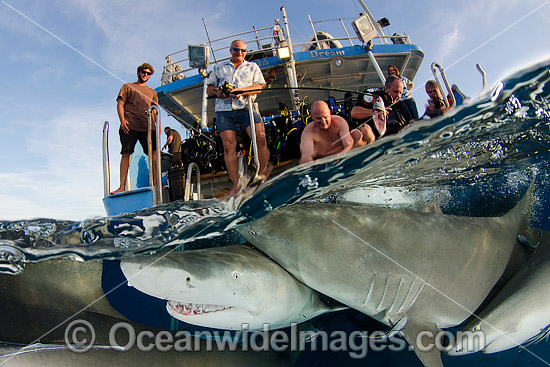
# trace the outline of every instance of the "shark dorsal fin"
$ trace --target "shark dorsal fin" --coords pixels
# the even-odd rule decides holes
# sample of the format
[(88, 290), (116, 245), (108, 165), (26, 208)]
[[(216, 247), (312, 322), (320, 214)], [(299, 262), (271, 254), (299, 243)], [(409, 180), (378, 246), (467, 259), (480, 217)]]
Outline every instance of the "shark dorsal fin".
[(441, 209), (438, 203), (434, 201), (431, 202), (426, 204), (422, 211), (428, 213), (439, 214), (443, 214)]

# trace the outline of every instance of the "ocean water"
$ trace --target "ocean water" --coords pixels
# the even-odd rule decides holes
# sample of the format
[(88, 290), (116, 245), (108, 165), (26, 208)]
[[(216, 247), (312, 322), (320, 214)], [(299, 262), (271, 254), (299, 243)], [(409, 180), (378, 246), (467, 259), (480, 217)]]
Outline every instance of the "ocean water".
[[(9, 274), (24, 272), (26, 264), (65, 256), (74, 260), (119, 259), (137, 254), (152, 253), (176, 247), (180, 250), (232, 244), (241, 240), (232, 230), (235, 226), (258, 219), (280, 207), (302, 201), (351, 202), (394, 208), (422, 209), (435, 204), (446, 214), (465, 216), (498, 216), (512, 209), (534, 180), (533, 225), (550, 232), (550, 61), (520, 70), (497, 85), (491, 92), (439, 119), (416, 122), (400, 134), (382, 139), (374, 144), (338, 157), (330, 157), (310, 165), (295, 167), (239, 198), (228, 202), (209, 200), (186, 203), (175, 202), (119, 216), (89, 219), (81, 222), (62, 221), (54, 219), (33, 219), (0, 223), (0, 271)], [(385, 366), (421, 365), (413, 352), (369, 353), (365, 360), (350, 359), (348, 353), (303, 352), (295, 365), (331, 366), (335, 364)], [(550, 346), (544, 341), (530, 347), (533, 353), (516, 349), (492, 355), (476, 354), (464, 357), (443, 357), (446, 366), (478, 365), (489, 366), (503, 365), (532, 366), (544, 365), (541, 359), (550, 361)], [(319, 324), (327, 331), (333, 329), (359, 330), (370, 325), (368, 318), (354, 311), (323, 317)]]

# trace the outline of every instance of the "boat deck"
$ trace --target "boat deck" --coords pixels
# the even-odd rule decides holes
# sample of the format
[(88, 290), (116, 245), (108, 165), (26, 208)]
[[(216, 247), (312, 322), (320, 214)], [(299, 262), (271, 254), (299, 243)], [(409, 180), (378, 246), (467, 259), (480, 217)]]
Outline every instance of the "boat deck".
[[(302, 51), (295, 54), (298, 87), (319, 88), (319, 89), (296, 90), (301, 101), (327, 100), (332, 97), (343, 101), (346, 91), (361, 91), (367, 88), (381, 87), (382, 83), (374, 65), (368, 56), (368, 50), (361, 46), (350, 46), (340, 48)], [(159, 104), (174, 117), (188, 125), (196, 127), (201, 118), (203, 97), (203, 76), (196, 74), (156, 88), (159, 98)], [(279, 103), (292, 106), (292, 96), (290, 88), (284, 89), (289, 86), (286, 74), (286, 63), (277, 56), (254, 60), (261, 68), (267, 83), (264, 91), (258, 95), (257, 100), (262, 116), (267, 117), (279, 114)], [(382, 70), (386, 70), (390, 64), (395, 65), (402, 70), (402, 74), (412, 80), (421, 64), (424, 55), (420, 47), (410, 44), (373, 45), (372, 52)], [(208, 126), (210, 126), (214, 113), (214, 100), (208, 100), (207, 106)], [(322, 88), (342, 89), (342, 92), (327, 90)]]

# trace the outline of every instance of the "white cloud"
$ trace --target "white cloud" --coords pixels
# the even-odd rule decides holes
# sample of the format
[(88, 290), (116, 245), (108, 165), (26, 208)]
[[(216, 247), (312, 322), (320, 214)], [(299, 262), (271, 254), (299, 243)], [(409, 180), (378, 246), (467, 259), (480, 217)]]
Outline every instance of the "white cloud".
[(217, 23), (227, 12), (224, 3), (184, 1), (176, 3), (172, 1), (161, 1), (153, 3), (137, 0), (115, 3), (105, 0), (92, 2), (84, 0), (78, 0), (69, 2), (63, 1), (63, 7), (69, 12), (73, 12), (76, 18), (86, 18), (93, 24), (102, 35), (104, 39), (100, 56), (107, 68), (111, 69), (115, 74), (128, 75), (133, 75), (138, 64), (145, 61), (152, 63), (157, 70), (161, 70), (164, 60), (164, 56), (178, 49), (186, 48), (187, 44), (206, 39), (201, 17), (208, 17), (208, 24), (209, 30), (215, 33), (218, 28)]
[(103, 120), (114, 111), (91, 112), (99, 109), (84, 110), (75, 108), (59, 111), (59, 116), (51, 120), (37, 123), (30, 129), (23, 146), (28, 148), (16, 153), (28, 155), (33, 164), (28, 167), (23, 167), (16, 173), (0, 173), (0, 181), (4, 183), (0, 188), (0, 198), (2, 205), (0, 212), (0, 219), (12, 219), (29, 218), (29, 212), (34, 217), (44, 217), (60, 219), (83, 219), (104, 214), (101, 202), (103, 195), (101, 145)]
[[(525, 14), (517, 12), (518, 0), (503, 1), (499, 0), (488, 0), (484, 1), (474, 0), (456, 2), (442, 7), (433, 7), (430, 14), (427, 18), (433, 20), (430, 27), (437, 26), (430, 32), (433, 37), (429, 40), (437, 46), (434, 57), (441, 62), (452, 62), (456, 61), (446, 59), (454, 53), (459, 55), (471, 50), (508, 26), (507, 22), (510, 22), (510, 18), (518, 18)], [(541, 2), (539, 0), (524, 2), (521, 7), (526, 13)]]
[(458, 26), (456, 25), (453, 27), (444, 34), (442, 38), (446, 40), (446, 42), (442, 43), (436, 55), (436, 59), (442, 63), (447, 65), (448, 58), (453, 56), (457, 44), (461, 43), (461, 34)]

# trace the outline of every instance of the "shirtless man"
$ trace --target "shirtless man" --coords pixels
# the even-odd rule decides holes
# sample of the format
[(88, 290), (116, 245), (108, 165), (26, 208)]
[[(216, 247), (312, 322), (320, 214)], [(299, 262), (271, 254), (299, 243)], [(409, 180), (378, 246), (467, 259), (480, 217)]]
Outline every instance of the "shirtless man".
[(353, 145), (353, 140), (349, 133), (349, 129), (348, 124), (344, 118), (335, 115), (331, 115), (331, 111), (326, 103), (322, 101), (317, 101), (313, 103), (311, 112), (312, 122), (308, 124), (302, 133), (300, 148), (301, 153), (300, 164), (313, 161), (315, 159), (321, 158), (335, 154), (343, 153), (350, 150)]

